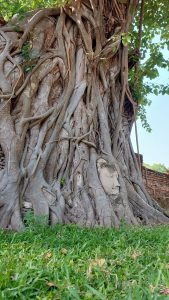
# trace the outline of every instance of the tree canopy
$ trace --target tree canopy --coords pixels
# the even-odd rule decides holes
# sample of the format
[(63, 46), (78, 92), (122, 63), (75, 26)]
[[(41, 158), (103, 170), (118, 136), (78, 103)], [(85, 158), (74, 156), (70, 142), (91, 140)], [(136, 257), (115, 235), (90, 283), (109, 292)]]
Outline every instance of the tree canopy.
[(155, 163), (152, 165), (144, 163), (144, 166), (155, 171), (162, 173), (168, 173), (169, 175), (169, 168), (168, 168), (163, 164), (159, 163)]

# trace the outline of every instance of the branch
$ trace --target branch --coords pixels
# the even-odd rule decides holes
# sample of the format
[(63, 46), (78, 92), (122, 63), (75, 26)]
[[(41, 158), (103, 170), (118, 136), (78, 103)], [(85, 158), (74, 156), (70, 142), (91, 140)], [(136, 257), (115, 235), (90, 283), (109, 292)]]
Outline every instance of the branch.
[(28, 36), (35, 26), (42, 18), (52, 15), (59, 15), (60, 13), (60, 8), (52, 8), (50, 9), (44, 9), (37, 12), (28, 22), (28, 24), (26, 24), (26, 28), (22, 36), (18, 42), (19, 44), (19, 48), (21, 49)]
[[(138, 51), (140, 52), (141, 45), (142, 41), (142, 30), (143, 24), (144, 12), (145, 0), (142, 0), (141, 5), (140, 15), (139, 22), (138, 38)], [(139, 65), (139, 61), (138, 61), (135, 66), (135, 74), (136, 84), (138, 80), (138, 73)]]

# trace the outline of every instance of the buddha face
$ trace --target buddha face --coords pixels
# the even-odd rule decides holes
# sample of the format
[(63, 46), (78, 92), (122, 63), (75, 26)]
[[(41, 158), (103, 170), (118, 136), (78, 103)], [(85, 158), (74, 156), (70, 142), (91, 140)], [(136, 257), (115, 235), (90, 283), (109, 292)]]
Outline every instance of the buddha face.
[(112, 167), (114, 166), (109, 166), (105, 160), (101, 158), (100, 157), (97, 161), (97, 167), (100, 180), (103, 187), (105, 191), (108, 195), (113, 195), (116, 199), (118, 195), (120, 190), (120, 185), (118, 179), (118, 174), (115, 168)]

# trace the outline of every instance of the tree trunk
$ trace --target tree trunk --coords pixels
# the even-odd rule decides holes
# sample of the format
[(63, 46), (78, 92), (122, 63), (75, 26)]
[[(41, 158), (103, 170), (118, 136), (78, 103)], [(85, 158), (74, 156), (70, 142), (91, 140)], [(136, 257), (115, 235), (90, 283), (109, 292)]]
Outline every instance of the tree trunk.
[(74, 2), (73, 6), (60, 9), (45, 9), (30, 13), (21, 22), (16, 15), (7, 25), (0, 28), (0, 41), (1, 45), (0, 62), (0, 135), (1, 157), (0, 184), (0, 227), (21, 230), (24, 226), (22, 220), (23, 216), (22, 212), (24, 207), (32, 207), (35, 215), (45, 216), (50, 224), (61, 223), (75, 223), (85, 226), (118, 226), (122, 220), (135, 225), (143, 223), (147, 224), (168, 223), (169, 219), (162, 210), (149, 196), (144, 187), (141, 174), (130, 140), (130, 133), (134, 118), (134, 111), (137, 105), (132, 99), (128, 83), (128, 45), (124, 46), (121, 40), (122, 32), (126, 37), (137, 8), (137, 1), (82, 0)]

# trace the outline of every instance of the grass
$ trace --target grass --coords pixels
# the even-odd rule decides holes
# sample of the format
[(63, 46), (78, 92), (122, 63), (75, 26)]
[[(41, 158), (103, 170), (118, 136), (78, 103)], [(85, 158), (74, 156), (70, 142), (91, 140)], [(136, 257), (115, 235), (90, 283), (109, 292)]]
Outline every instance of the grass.
[(133, 300), (146, 299), (169, 299), (169, 226), (131, 228), (123, 226), (119, 229), (86, 229), (75, 226), (64, 226), (58, 225), (53, 228), (35, 225), (32, 224), (27, 230), (21, 233), (11, 233), (0, 231), (0, 299), (40, 299), (44, 300), (55, 299), (71, 300), (86, 299), (105, 299), (129, 299)]

